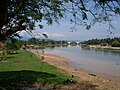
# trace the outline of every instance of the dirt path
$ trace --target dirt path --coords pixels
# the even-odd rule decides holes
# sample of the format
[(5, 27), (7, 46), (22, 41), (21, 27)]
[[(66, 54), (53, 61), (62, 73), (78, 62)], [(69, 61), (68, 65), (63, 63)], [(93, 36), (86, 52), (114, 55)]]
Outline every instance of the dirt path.
[[(86, 81), (92, 83), (93, 85), (97, 85), (98, 86), (97, 88), (101, 90), (120, 90), (120, 77), (108, 77), (100, 76), (93, 74), (84, 71), (71, 66), (67, 63), (70, 61), (66, 58), (57, 56), (58, 55), (48, 54), (44, 54), (44, 58), (43, 62), (44, 61), (59, 68), (60, 69), (62, 69), (58, 71), (64, 74), (72, 76), (72, 75), (77, 77), (77, 81), (78, 83), (82, 81)], [(39, 56), (43, 56), (43, 54), (38, 54), (40, 55), (36, 54)]]

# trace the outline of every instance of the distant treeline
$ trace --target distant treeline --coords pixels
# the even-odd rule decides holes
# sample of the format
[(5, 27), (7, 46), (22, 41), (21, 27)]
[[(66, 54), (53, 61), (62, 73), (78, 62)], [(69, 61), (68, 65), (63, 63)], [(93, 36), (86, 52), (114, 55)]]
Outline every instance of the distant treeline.
[(48, 39), (39, 39), (35, 38), (31, 38), (25, 42), (27, 43), (25, 44), (30, 45), (30, 44), (37, 45), (49, 45), (62, 44), (67, 44), (67, 41), (61, 40), (57, 41)]
[[(48, 39), (43, 39), (31, 38), (26, 41), (22, 40), (19, 40), (14, 38), (12, 39), (11, 39), (7, 41), (0, 42), (0, 47), (0, 51), (1, 49), (12, 50), (16, 50), (20, 49), (24, 44), (24, 46), (27, 45), (36, 45), (40, 46), (51, 45), (63, 45), (67, 44), (67, 41), (56, 41)], [(2, 44), (4, 44), (4, 47), (2, 46), (1, 45)]]
[(114, 37), (116, 38), (112, 38), (100, 39), (94, 39), (81, 42), (81, 44), (94, 45), (99, 45), (104, 46), (109, 45), (113, 47), (120, 47), (120, 37)]

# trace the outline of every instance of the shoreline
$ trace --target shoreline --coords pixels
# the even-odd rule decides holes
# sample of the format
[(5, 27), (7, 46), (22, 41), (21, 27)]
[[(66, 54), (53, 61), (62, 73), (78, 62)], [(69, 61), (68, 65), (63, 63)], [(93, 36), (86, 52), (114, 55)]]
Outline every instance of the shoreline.
[(46, 53), (44, 54), (40, 53), (38, 54), (37, 52), (29, 50), (32, 52), (38, 56), (38, 57), (43, 56), (44, 56), (44, 60), (43, 61), (48, 63), (49, 64), (53, 65), (60, 69), (58, 72), (63, 73), (63, 74), (71, 76), (72, 75), (76, 77), (77, 77), (77, 82), (79, 83), (81, 80), (90, 82), (91, 83), (100, 87), (97, 87), (101, 90), (105, 89), (106, 90), (116, 90), (120, 89), (120, 77), (111, 77), (109, 76), (107, 77), (103, 75), (98, 75), (91, 73), (88, 72), (81, 69), (79, 69), (70, 65), (69, 64), (69, 59), (65, 58), (66, 57), (61, 57), (57, 55), (51, 54), (46, 54)]
[(87, 45), (91, 48), (95, 48), (106, 49), (116, 50), (120, 50), (120, 47), (116, 47), (108, 46), (103, 46), (91, 45)]

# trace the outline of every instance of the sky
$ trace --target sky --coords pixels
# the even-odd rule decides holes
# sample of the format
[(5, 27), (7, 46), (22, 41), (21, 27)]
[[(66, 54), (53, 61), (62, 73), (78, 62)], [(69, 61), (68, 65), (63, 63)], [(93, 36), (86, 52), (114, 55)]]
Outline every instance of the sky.
[[(32, 37), (38, 38), (43, 38), (42, 35), (43, 33), (48, 35), (48, 39), (59, 40), (71, 40), (69, 41), (73, 40), (84, 41), (84, 40), (95, 39), (97, 38), (98, 39), (106, 38), (111, 37), (109, 38), (116, 37), (120, 37), (120, 17), (118, 17), (118, 18), (111, 22), (114, 27), (114, 29), (111, 28), (110, 31), (112, 31), (112, 34), (110, 34), (109, 30), (108, 32), (109, 26), (108, 24), (97, 23), (93, 26), (92, 27), (90, 30), (86, 30), (86, 28), (82, 26), (78, 26), (76, 27), (77, 31), (75, 31), (71, 32), (71, 28), (72, 26), (69, 21), (65, 20), (62, 21), (61, 19), (59, 26), (57, 23), (53, 23), (52, 25), (47, 25), (45, 22), (41, 23), (45, 26), (44, 27), (43, 29), (39, 29), (39, 27), (36, 27), (34, 32), (33, 30), (32, 36), (31, 36), (24, 31), (23, 30), (20, 34), (20, 36), (22, 36), (24, 40), (26, 40)], [(39, 35), (37, 34), (36, 33), (36, 32), (40, 34)], [(41, 34), (41, 37), (40, 36)]]
[[(109, 30), (109, 25), (106, 23), (102, 24), (104, 23), (97, 23), (93, 26), (92, 26), (90, 30), (86, 30), (86, 28), (82, 26), (76, 26), (76, 29), (78, 30), (71, 32), (71, 28), (73, 25), (73, 24), (71, 25), (69, 20), (65, 19), (60, 20), (59, 23), (60, 23), (59, 25), (56, 23), (51, 24), (53, 25), (47, 25), (44, 21), (40, 24), (44, 25), (44, 28), (43, 29), (39, 29), (39, 27), (37, 27), (36, 26), (35, 31), (33, 31), (34, 33), (32, 33), (32, 37), (38, 38), (43, 38), (42, 36), (41, 37), (39, 36), (41, 35), (44, 33), (45, 34), (47, 34), (49, 39), (58, 40), (77, 40), (82, 41), (92, 39), (96, 39), (96, 38), (100, 39), (105, 38), (111, 37), (109, 38), (116, 37), (120, 37), (120, 18), (118, 14), (117, 18), (113, 18), (112, 16), (112, 20), (113, 19), (111, 23), (114, 27), (114, 29), (110, 28), (110, 30), (112, 33), (111, 35), (109, 31), (108, 28)], [(31, 36), (24, 31), (23, 31), (19, 34), (24, 37), (22, 38), (25, 40), (29, 38), (31, 38)], [(91, 8), (91, 6), (93, 3), (94, 2), (89, 2), (88, 4), (88, 8)], [(87, 14), (89, 15), (88, 18), (91, 18), (87, 21), (90, 22), (89, 20), (92, 20), (91, 17), (92, 19), (92, 15), (91, 14)], [(67, 18), (71, 18), (70, 14), (66, 13), (65, 13), (67, 17)], [(41, 34), (39, 35), (34, 32), (36, 32), (38, 33)]]

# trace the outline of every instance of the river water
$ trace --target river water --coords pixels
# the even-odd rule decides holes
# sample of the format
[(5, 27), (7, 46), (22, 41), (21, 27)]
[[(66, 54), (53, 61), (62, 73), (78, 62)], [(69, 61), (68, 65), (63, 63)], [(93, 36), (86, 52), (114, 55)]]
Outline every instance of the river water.
[(85, 48), (81, 48), (81, 46), (70, 46), (64, 47), (60, 46), (62, 47), (48, 47), (44, 49), (45, 53), (55, 54), (60, 56), (68, 58), (70, 61), (69, 63), (70, 65), (83, 70), (87, 71), (91, 73), (99, 74), (104, 75), (102, 74), (106, 75), (118, 77), (120, 77), (120, 50), (117, 51), (113, 50), (107, 50), (95, 49)]

